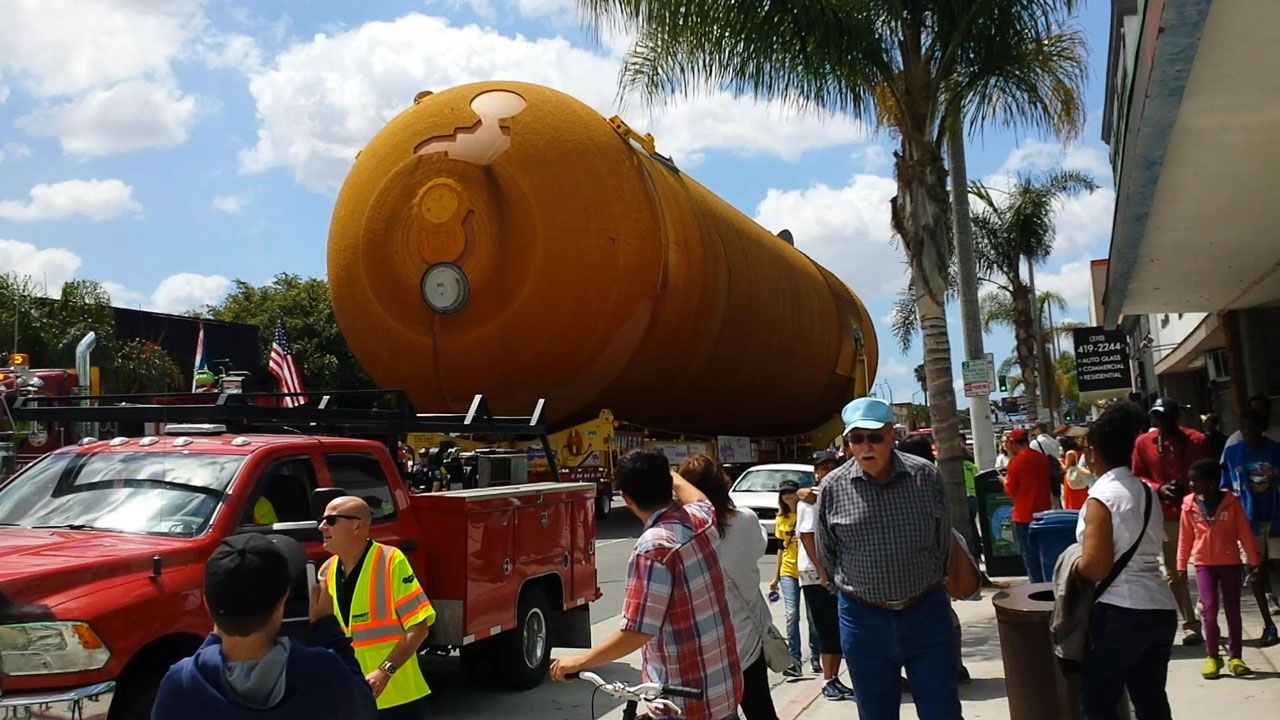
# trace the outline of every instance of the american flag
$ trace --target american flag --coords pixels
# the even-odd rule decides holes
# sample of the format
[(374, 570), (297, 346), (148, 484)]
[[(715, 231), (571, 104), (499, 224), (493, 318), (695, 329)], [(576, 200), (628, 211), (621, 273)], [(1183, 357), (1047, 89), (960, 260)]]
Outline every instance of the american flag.
[(196, 374), (201, 370), (206, 369), (207, 364), (204, 337), (204, 328), (202, 320), (199, 325), (199, 330), (193, 371), (192, 388), (192, 392), (196, 392), (197, 388), (196, 379)]
[[(298, 369), (283, 326), (282, 318), (278, 320), (271, 349), (268, 370), (279, 380), (281, 393), (302, 393), (303, 389)], [(281, 399), (282, 406), (290, 408), (306, 403), (306, 398), (299, 396), (290, 396)]]

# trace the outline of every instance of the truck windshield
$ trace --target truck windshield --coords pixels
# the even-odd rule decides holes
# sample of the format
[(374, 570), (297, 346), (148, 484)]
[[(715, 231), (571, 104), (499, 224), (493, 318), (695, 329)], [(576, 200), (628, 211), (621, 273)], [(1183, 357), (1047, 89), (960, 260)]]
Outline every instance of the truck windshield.
[(227, 488), (247, 456), (236, 455), (147, 452), (100, 452), (96, 453), (56, 453), (47, 456), (0, 488), (0, 524), (33, 528), (63, 528), (131, 532), (188, 537), (201, 534), (206, 529)]

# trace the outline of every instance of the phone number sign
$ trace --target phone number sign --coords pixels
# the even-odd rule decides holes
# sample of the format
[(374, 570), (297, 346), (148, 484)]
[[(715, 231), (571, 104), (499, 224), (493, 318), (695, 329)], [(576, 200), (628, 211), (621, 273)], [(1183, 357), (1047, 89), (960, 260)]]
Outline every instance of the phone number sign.
[(1109, 330), (1099, 327), (1090, 327), (1073, 330), (1078, 388), (1082, 395), (1091, 394), (1115, 395), (1129, 392), (1132, 388), (1131, 356), (1128, 336), (1121, 330)]

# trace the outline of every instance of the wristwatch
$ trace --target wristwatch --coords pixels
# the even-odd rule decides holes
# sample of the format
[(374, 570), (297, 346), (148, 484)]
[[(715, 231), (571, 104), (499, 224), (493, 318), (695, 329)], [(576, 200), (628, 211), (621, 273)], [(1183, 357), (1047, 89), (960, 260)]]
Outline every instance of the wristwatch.
[(398, 669), (398, 666), (389, 660), (387, 660), (380, 664), (379, 669), (386, 673), (388, 675), (394, 675)]

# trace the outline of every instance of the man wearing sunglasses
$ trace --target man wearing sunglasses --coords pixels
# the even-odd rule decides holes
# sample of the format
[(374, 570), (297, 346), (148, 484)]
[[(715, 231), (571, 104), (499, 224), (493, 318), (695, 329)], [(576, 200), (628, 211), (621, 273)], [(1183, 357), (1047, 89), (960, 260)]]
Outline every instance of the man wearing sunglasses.
[(888, 403), (874, 398), (859, 398), (843, 409), (845, 453), (852, 459), (825, 477), (819, 502), (816, 534), (821, 561), (839, 591), (838, 608), (841, 643), (856, 694), (859, 716), (865, 720), (886, 720), (899, 717), (902, 685), (899, 674), (905, 668), (919, 716), (933, 720), (960, 720), (961, 710), (957, 687), (957, 659), (948, 596), (944, 587), (952, 541), (941, 482), (933, 463), (894, 450), (893, 413)]
[(418, 665), (417, 653), (437, 615), (420, 585), (407, 559), (398, 548), (381, 544), (370, 539), (371, 510), (365, 501), (358, 497), (342, 496), (330, 502), (319, 522), (325, 549), (334, 554), (320, 569), (320, 580), (332, 598), (334, 614), (342, 628), (351, 638), (356, 657), (376, 700), (380, 720), (424, 717), (423, 702), (430, 691)]

